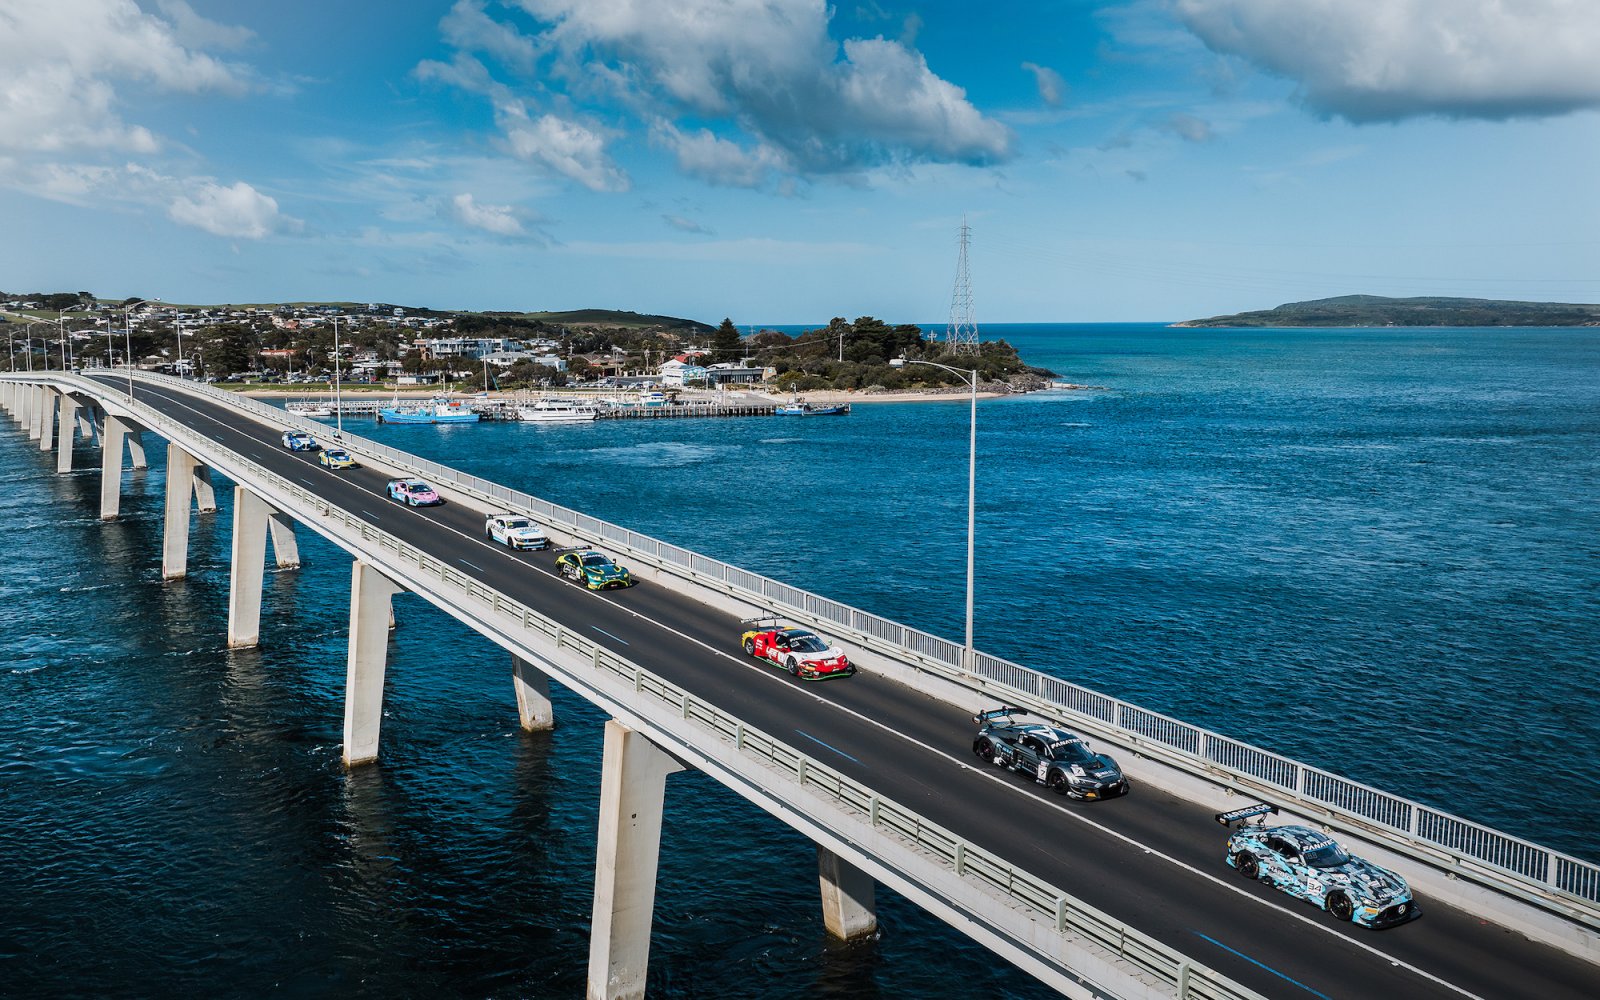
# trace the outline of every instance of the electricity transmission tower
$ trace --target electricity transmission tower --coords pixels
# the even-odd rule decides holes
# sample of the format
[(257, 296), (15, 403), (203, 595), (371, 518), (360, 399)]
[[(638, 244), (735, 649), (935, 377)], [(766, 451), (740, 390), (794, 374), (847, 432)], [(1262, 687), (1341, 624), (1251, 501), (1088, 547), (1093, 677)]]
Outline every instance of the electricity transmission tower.
[(963, 217), (959, 238), (959, 259), (952, 299), (949, 323), (947, 329), (947, 350), (953, 354), (979, 354), (978, 333), (974, 315), (971, 287), (968, 266), (968, 251), (970, 235), (970, 228)]

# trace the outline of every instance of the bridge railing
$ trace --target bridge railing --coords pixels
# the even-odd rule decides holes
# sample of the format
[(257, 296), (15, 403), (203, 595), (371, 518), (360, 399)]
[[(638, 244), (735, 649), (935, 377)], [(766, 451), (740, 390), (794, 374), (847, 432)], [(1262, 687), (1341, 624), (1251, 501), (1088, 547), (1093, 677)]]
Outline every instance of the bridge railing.
[[(1011, 902), (1006, 912), (1020, 911), (1036, 924), (1049, 927), (1065, 939), (1087, 940), (1169, 989), (1180, 1000), (1264, 1000), (1260, 995), (1159, 941), (1097, 909), (768, 734), (516, 600), (319, 497), (299, 483), (271, 471), (235, 452), (232, 464), (251, 475), (249, 487), (275, 497), (288, 497), (304, 512), (312, 512), (320, 530), (356, 540), (385, 554), (386, 561), (439, 583), (428, 588), (431, 597), (492, 617), (497, 630), (525, 630), (533, 639), (574, 655), (680, 719), (687, 720), (727, 746), (801, 789), (821, 794), (859, 822), (894, 837), (962, 878), (981, 884)], [(205, 450), (189, 442), (200, 435), (141, 402), (128, 406), (148, 428), (201, 454)]]
[[(1600, 924), (1600, 866), (1408, 799), (1121, 700), (1001, 658), (978, 652), (969, 672), (961, 668), (962, 645), (616, 525), (346, 431), (342, 443), (386, 463), (510, 509), (517, 509), (619, 552), (652, 561), (689, 579), (843, 634), (950, 681), (1065, 721), (1094, 720), (1109, 736), (1193, 772), (1269, 791), (1380, 835), (1410, 853), (1454, 864), (1472, 862), (1482, 881), (1521, 891), (1539, 900), (1551, 895), (1564, 899)], [(269, 421), (326, 435), (328, 426), (256, 400), (203, 384), (145, 373), (140, 378), (180, 386), (238, 405)]]

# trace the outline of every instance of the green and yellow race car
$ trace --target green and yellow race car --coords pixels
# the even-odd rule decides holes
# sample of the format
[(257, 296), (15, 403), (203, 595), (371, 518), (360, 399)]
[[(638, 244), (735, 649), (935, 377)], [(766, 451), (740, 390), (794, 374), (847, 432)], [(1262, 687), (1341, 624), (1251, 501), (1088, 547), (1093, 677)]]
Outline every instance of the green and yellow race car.
[(635, 582), (628, 570), (618, 565), (602, 553), (591, 550), (564, 552), (555, 562), (560, 575), (593, 590), (615, 589), (632, 586)]

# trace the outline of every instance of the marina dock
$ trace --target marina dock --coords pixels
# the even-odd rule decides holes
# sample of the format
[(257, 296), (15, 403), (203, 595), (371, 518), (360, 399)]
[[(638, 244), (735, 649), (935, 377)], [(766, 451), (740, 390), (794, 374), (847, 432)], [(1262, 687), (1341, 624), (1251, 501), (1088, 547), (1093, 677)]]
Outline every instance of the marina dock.
[[(663, 419), (704, 417), (749, 417), (772, 416), (776, 410), (776, 404), (759, 402), (717, 403), (708, 400), (656, 405), (626, 405), (585, 397), (562, 397), (595, 407), (598, 419)], [(306, 407), (325, 407), (329, 416), (377, 419), (379, 410), (395, 406), (393, 398), (364, 397), (343, 399), (337, 405), (333, 399), (303, 398), (286, 400), (285, 407), (321, 420), (327, 417), (303, 412)], [(534, 397), (524, 398), (476, 398), (463, 401), (484, 421), (518, 421), (517, 407), (530, 405)]]

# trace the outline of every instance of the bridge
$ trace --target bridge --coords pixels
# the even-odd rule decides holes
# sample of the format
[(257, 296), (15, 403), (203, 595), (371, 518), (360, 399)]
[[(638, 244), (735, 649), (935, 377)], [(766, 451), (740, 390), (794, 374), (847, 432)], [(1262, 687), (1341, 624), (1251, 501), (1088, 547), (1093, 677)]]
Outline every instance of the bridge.
[[(148, 468), (146, 444), (166, 440), (163, 577), (186, 575), (191, 519), (217, 511), (214, 476), (233, 484), (228, 639), (234, 647), (258, 643), (268, 542), (278, 567), (298, 565), (297, 531), (317, 534), (352, 558), (343, 761), (355, 768), (378, 758), (392, 597), (406, 591), (421, 597), (506, 650), (523, 727), (552, 727), (551, 680), (606, 712), (588, 987), (592, 999), (644, 995), (663, 806), (674, 772), (695, 767), (816, 843), (822, 916), (829, 933), (846, 940), (873, 933), (877, 885), (900, 893), (1065, 996), (1206, 998), (1338, 996), (1593, 998), (1600, 980), (1600, 866), (982, 653), (964, 666), (959, 645), (350, 433), (340, 441), (364, 466), (336, 474), (278, 444), (285, 428), (326, 434), (330, 428), (212, 387), (140, 372), (92, 374), (53, 372), (0, 374), (0, 404), (64, 473), (98, 443), (101, 518), (118, 518), (125, 468)], [(1408, 876), (1425, 912), (1421, 919), (1386, 932), (1365, 932), (1228, 869), (1211, 813), (1260, 799), (1278, 804), (1285, 818), (1330, 829), (1359, 853)], [(1116, 750), (1136, 790), (1109, 803), (1072, 803), (981, 763), (971, 754), (971, 712), (1003, 703), (1025, 707)], [(775, 613), (842, 638), (863, 671), (849, 680), (809, 686), (737, 654), (738, 619)], [(511, 509), (533, 516), (559, 545), (592, 545), (619, 556), (645, 583), (629, 590), (595, 594), (559, 579), (547, 554), (514, 552), (483, 539), (484, 513)], [(384, 480), (405, 474), (426, 477), (450, 501), (437, 509), (398, 507), (384, 497)]]

